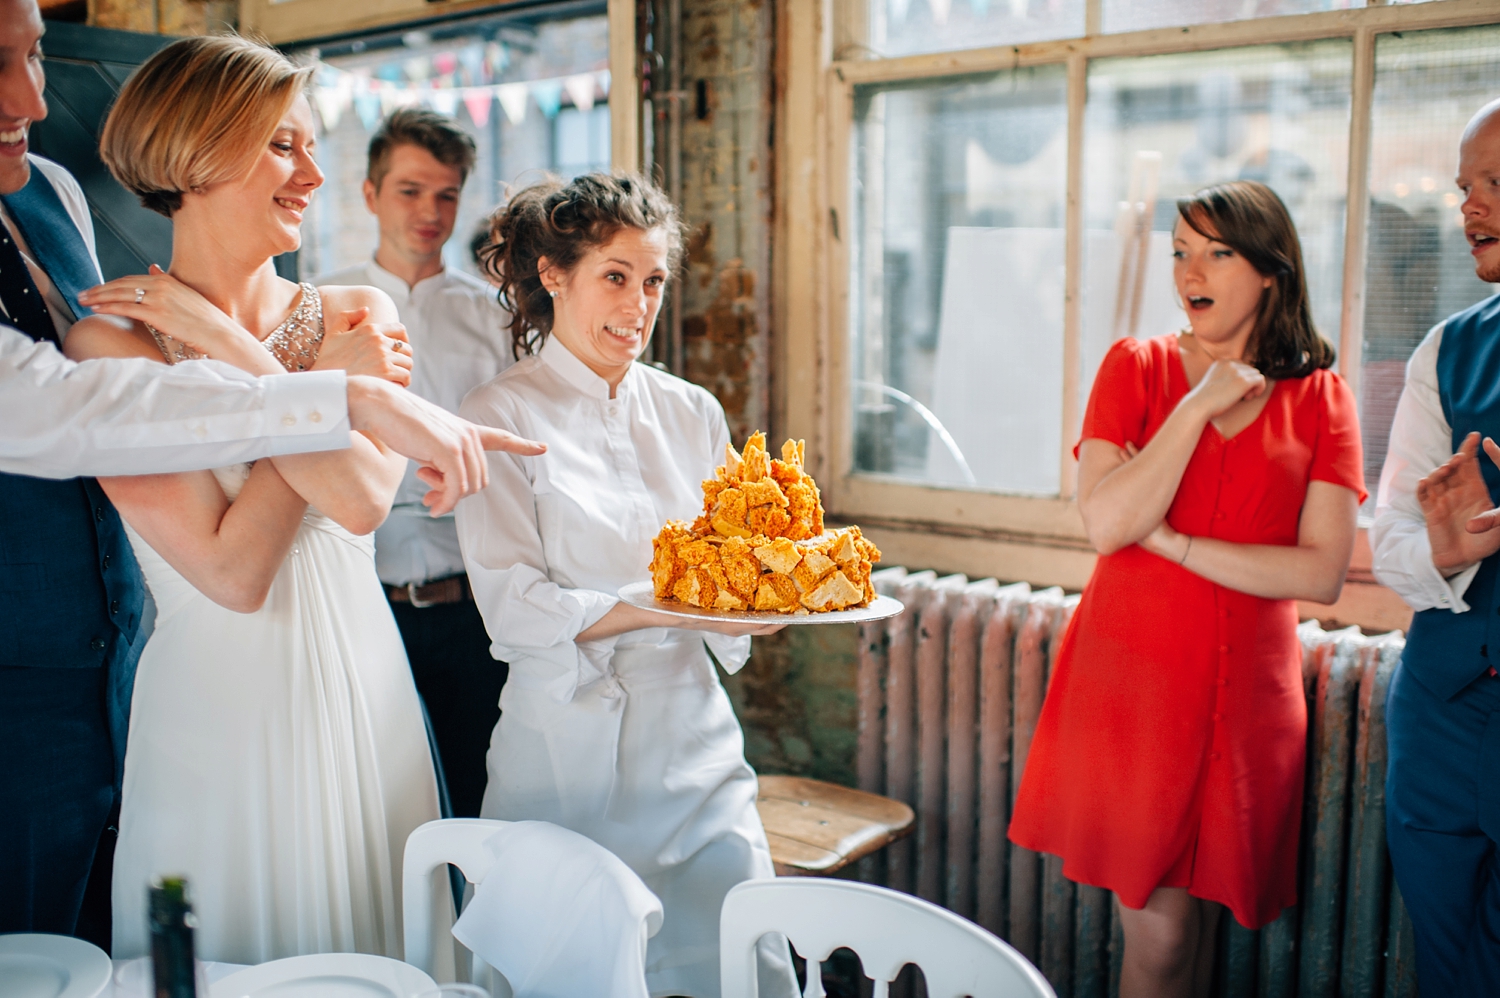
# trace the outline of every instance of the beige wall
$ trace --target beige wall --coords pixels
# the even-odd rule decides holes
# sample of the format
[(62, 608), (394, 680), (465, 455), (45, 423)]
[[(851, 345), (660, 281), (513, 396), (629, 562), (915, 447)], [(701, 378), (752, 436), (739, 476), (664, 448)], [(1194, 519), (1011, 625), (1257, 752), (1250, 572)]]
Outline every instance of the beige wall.
[(87, 23), (92, 26), (148, 33), (184, 36), (233, 31), (238, 22), (238, 5), (236, 0), (115, 0), (87, 0)]

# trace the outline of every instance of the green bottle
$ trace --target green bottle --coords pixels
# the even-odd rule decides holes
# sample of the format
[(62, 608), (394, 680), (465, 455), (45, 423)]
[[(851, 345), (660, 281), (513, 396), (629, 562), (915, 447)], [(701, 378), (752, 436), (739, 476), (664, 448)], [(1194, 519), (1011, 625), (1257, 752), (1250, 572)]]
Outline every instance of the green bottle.
[(207, 995), (207, 989), (199, 987), (197, 967), (194, 955), (193, 928), (195, 922), (186, 878), (181, 876), (159, 876), (153, 879), (148, 889), (148, 906), (154, 980), (154, 998), (198, 998), (199, 994)]

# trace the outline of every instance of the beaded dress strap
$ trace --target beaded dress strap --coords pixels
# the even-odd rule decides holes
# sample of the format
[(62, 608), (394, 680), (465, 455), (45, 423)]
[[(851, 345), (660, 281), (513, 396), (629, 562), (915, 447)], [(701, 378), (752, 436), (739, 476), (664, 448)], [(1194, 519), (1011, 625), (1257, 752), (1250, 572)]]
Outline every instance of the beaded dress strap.
[[(321, 297), (314, 285), (305, 282), (299, 284), (299, 298), (291, 313), (262, 342), (282, 366), (291, 372), (306, 371), (316, 362), (324, 336), (324, 321)], [(202, 359), (207, 356), (189, 345), (147, 324), (146, 326), (170, 365), (186, 360)]]

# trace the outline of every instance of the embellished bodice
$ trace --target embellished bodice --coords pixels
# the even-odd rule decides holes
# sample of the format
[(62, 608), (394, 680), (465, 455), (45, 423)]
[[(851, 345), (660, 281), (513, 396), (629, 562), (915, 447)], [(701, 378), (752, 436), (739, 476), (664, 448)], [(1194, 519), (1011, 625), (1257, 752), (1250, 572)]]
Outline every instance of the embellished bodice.
[[(322, 299), (313, 284), (301, 283), (297, 303), (286, 319), (261, 341), (284, 367), (291, 372), (307, 370), (316, 361), (324, 336)], [(200, 596), (199, 592), (126, 523), (127, 534), (158, 607), (158, 626)], [(373, 566), (373, 538), (355, 536), (313, 507), (309, 506), (287, 562), (310, 565), (320, 543), (316, 538), (331, 537), (365, 551)], [(210, 469), (230, 503), (236, 501), (252, 470), (253, 461)], [(169, 365), (206, 356), (189, 345), (147, 325)]]
[[(299, 296), (291, 313), (262, 340), (263, 344), (289, 372), (306, 371), (316, 362), (324, 337), (324, 321), (321, 297), (316, 287), (303, 281), (299, 286)], [(195, 359), (202, 359), (208, 356), (189, 345), (147, 324), (147, 327), (169, 364)]]

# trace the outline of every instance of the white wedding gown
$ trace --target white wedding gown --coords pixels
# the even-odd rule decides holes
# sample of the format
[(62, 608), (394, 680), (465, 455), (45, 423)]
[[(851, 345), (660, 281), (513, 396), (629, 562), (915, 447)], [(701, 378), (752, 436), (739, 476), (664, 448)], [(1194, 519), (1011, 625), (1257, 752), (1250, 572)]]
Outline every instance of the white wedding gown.
[[(196, 952), (200, 959), (250, 964), (307, 953), (362, 952), (401, 958), (401, 863), (407, 835), (439, 814), (435, 779), (421, 711), (401, 639), (374, 569), (371, 537), (356, 537), (310, 507), (262, 608), (248, 615), (222, 608), (200, 593), (132, 530), (129, 536), (159, 610), (155, 630), (139, 662), (130, 722), (119, 836), (113, 875), (113, 954), (118, 960), (150, 952), (145, 889), (154, 874), (188, 875), (197, 919)], [(213, 472), (231, 501), (238, 495), (251, 466), (238, 465)], [(453, 918), (445, 877), (436, 910)]]

